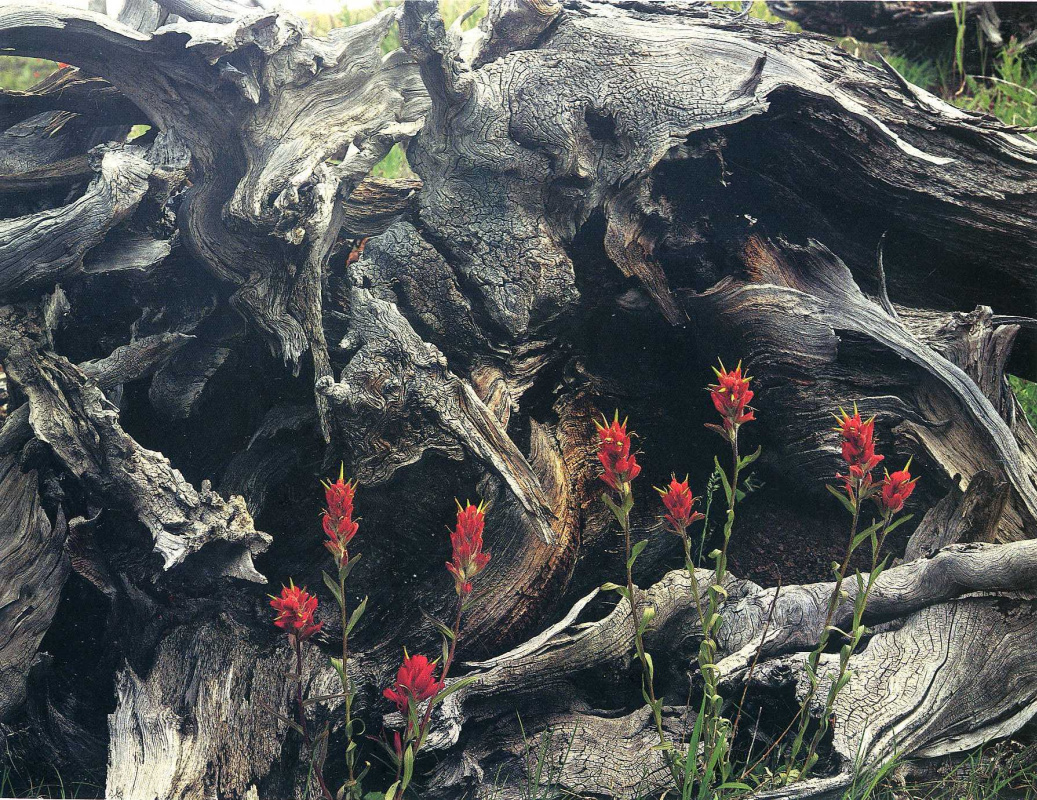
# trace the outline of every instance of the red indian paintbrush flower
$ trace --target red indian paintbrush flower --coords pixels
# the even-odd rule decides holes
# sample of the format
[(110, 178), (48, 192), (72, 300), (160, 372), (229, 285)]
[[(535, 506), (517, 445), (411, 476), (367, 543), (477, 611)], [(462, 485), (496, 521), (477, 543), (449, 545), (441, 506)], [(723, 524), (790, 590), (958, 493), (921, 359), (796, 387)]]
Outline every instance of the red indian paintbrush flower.
[(694, 505), (698, 500), (690, 490), (687, 476), (683, 482), (678, 482), (675, 476), (671, 476), (671, 481), (666, 489), (655, 488), (660, 494), (664, 505), (668, 512), (665, 517), (676, 533), (682, 533), (688, 526), (696, 521), (704, 518), (704, 514), (692, 510)]
[(906, 501), (913, 492), (918, 479), (912, 477), (909, 471), (910, 465), (910, 459), (904, 469), (891, 474), (887, 472), (880, 484), (881, 491), (875, 499), (883, 513), (892, 514), (900, 512), (903, 508)]
[(885, 458), (875, 452), (874, 433), (874, 417), (863, 422), (855, 405), (852, 417), (841, 409), (842, 416), (836, 416), (838, 426), (834, 429), (839, 431), (842, 437), (841, 455), (848, 466), (849, 475), (838, 475), (844, 482), (848, 495), (855, 496), (854, 486), (857, 485), (857, 494), (863, 497), (871, 487), (871, 471)]
[(394, 686), (383, 690), (383, 696), (394, 702), (401, 713), (407, 714), (409, 708), (435, 696), (443, 687), (442, 681), (437, 680), (435, 674), (436, 662), (429, 662), (425, 656), (418, 654), (411, 657), (405, 650), (403, 663), (399, 669)]
[(641, 468), (638, 464), (635, 455), (631, 453), (631, 438), (626, 429), (627, 421), (619, 422), (617, 410), (613, 423), (604, 425), (595, 422), (599, 438), (599, 446), (598, 457), (603, 467), (602, 480), (612, 488), (619, 491), (621, 485), (629, 483), (640, 474)]
[(472, 590), (471, 580), (486, 567), (490, 560), (490, 554), (482, 552), (485, 517), (484, 504), (476, 506), (469, 502), (463, 507), (457, 502), (458, 507), (456, 528), (450, 535), (452, 550), (452, 560), (446, 563), (446, 567), (454, 577), (457, 595), (469, 595)]
[(352, 519), (355, 490), (355, 484), (344, 480), (344, 473), (340, 468), (340, 476), (336, 482), (324, 482), (327, 508), (323, 515), (323, 528), (328, 538), (325, 545), (335, 558), (340, 570), (349, 560), (347, 547), (349, 543), (358, 531), (358, 523)]
[(715, 409), (723, 418), (723, 427), (728, 436), (734, 435), (741, 424), (755, 419), (754, 410), (748, 406), (754, 395), (753, 391), (749, 389), (751, 378), (748, 376), (742, 377), (741, 361), (734, 370), (727, 371), (721, 362), (720, 369), (713, 368), (719, 382), (708, 386)]
[(290, 581), (290, 587), (283, 587), (280, 597), (271, 596), (270, 604), (278, 613), (273, 623), (278, 627), (301, 640), (307, 639), (320, 630), (323, 623), (314, 623), (314, 614), (318, 603), (317, 598), (306, 591), (297, 587)]

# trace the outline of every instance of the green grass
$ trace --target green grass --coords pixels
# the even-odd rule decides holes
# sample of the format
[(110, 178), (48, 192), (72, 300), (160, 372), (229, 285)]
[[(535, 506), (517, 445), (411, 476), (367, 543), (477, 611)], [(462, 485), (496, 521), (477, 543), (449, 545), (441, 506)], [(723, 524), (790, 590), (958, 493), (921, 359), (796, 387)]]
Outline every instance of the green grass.
[(15, 56), (0, 56), (0, 88), (22, 91), (27, 90), (56, 70), (58, 66), (57, 62), (34, 58), (27, 58)]
[(0, 798), (45, 798), (59, 800), (99, 798), (104, 796), (104, 787), (88, 782), (76, 781), (66, 784), (59, 773), (55, 771), (53, 778), (46, 780), (37, 780), (20, 774), (9, 766), (0, 768)]

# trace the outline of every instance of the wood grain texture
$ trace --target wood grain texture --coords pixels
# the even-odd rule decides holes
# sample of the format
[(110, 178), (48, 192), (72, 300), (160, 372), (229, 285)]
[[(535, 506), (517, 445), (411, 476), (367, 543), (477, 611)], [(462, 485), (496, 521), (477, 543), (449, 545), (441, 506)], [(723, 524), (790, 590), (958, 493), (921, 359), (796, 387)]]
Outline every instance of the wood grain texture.
[[(438, 635), (422, 613), (446, 615), (453, 597), (444, 569), (454, 497), (487, 500), (490, 565), (480, 577), (458, 656), (474, 679), (437, 711), (420, 777), (428, 797), (520, 797), (536, 775), (530, 749), (568, 757), (553, 779), (578, 794), (661, 792), (664, 779), (638, 688), (627, 613), (594, 587), (622, 572), (622, 547), (601, 497), (593, 421), (618, 408), (631, 415), (642, 462), (633, 534), (650, 542), (637, 563), (638, 600), (657, 609), (648, 637), (669, 729), (677, 735), (702, 695), (694, 660), (701, 637), (691, 584), (648, 488), (686, 470), (702, 495), (715, 450), (701, 424), (713, 419), (702, 385), (718, 354), (752, 373), (759, 420), (745, 432), (765, 448), (737, 526), (720, 637), (725, 696), (747, 695), (780, 731), (782, 703), (803, 690), (803, 658), (817, 644), (846, 522), (823, 488), (841, 466), (831, 413), (854, 404), (875, 419), (885, 467), (911, 462), (922, 478), (909, 508), (921, 522), (890, 545), (897, 562), (879, 578), (865, 618), (871, 629), (815, 780), (777, 796), (837, 794), (855, 772), (898, 755), (924, 759), (1012, 733), (1032, 715), (1037, 441), (1004, 376), (1037, 324), (1037, 146), (1018, 131), (955, 108), (813, 35), (799, 35), (708, 5), (675, 2), (496, 0), (474, 30), (445, 26), (432, 0), (408, 0), (362, 24), (315, 37), (293, 16), (230, 0), (132, 0), (117, 20), (84, 10), (0, 8), (0, 48), (75, 64), (24, 95), (5, 95), (0, 127), (0, 347), (11, 411), (0, 433), (1, 552), (32, 562), (13, 583), (0, 560), (0, 714), (15, 757), (78, 766), (115, 797), (262, 798), (312, 794), (306, 755), (288, 728), (289, 652), (273, 627), (261, 581), (316, 586), (324, 628), (307, 648), (306, 692), (330, 695), (339, 625), (321, 586), (320, 479), (340, 471), (358, 480), (359, 561), (350, 578), (351, 603), (370, 597), (347, 667), (363, 688), (355, 707), (368, 732), (395, 723), (380, 695), (404, 648), (434, 654)], [(368, 173), (396, 143), (419, 178), (385, 182)], [(335, 751), (343, 736), (337, 699), (311, 707)], [(852, 581), (835, 623), (846, 625), (855, 589)], [(126, 144), (127, 123), (143, 121), (151, 130)], [(381, 52), (395, 24), (403, 47)]]

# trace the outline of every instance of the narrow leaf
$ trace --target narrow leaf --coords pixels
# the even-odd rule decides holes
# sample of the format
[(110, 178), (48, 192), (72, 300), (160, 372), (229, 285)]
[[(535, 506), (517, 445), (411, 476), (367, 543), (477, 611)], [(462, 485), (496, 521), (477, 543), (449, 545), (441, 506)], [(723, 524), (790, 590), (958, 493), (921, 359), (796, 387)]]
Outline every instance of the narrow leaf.
[(326, 572), (322, 572), (322, 577), (325, 584), (336, 600), (340, 608), (343, 604), (343, 600), (338, 583)]

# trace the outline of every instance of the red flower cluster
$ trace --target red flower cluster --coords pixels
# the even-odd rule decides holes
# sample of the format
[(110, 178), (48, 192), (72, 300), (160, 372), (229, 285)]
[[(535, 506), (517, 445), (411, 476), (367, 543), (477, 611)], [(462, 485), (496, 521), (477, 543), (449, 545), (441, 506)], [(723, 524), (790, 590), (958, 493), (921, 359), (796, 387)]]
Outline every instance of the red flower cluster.
[(401, 713), (408, 714), (409, 708), (415, 707), (420, 703), (433, 697), (443, 688), (443, 682), (436, 679), (435, 672), (436, 662), (429, 662), (425, 656), (418, 654), (411, 657), (405, 650), (403, 663), (399, 669), (394, 686), (383, 690), (383, 696), (394, 702)]
[(692, 510), (694, 505), (698, 500), (690, 490), (687, 477), (683, 482), (678, 482), (673, 475), (671, 481), (666, 489), (655, 488), (660, 494), (664, 505), (668, 512), (665, 517), (676, 533), (682, 533), (688, 526), (696, 521), (704, 518), (704, 514)]
[(755, 393), (749, 389), (750, 377), (742, 377), (741, 362), (731, 371), (726, 370), (721, 362), (719, 370), (713, 368), (718, 380), (718, 384), (712, 384), (708, 386), (714, 406), (723, 418), (723, 427), (729, 436), (734, 435), (741, 424), (755, 419), (754, 410), (748, 406)]
[(462, 596), (472, 593), (472, 578), (484, 569), (490, 560), (490, 554), (482, 552), (485, 516), (483, 503), (477, 507), (469, 502), (463, 508), (458, 501), (457, 523), (455, 530), (451, 532), (452, 559), (445, 565), (454, 577), (457, 594)]
[(339, 569), (345, 566), (349, 559), (347, 546), (358, 531), (358, 523), (352, 519), (355, 488), (354, 482), (346, 482), (341, 471), (339, 479), (333, 483), (324, 482), (327, 508), (323, 515), (323, 529), (328, 538), (325, 545), (335, 558)]
[(906, 501), (913, 492), (918, 479), (912, 477), (909, 471), (910, 460), (902, 471), (897, 471), (891, 474), (887, 472), (880, 485), (881, 490), (876, 500), (881, 510), (888, 514), (895, 514), (902, 510)]
[(842, 437), (842, 456), (848, 467), (849, 475), (837, 475), (843, 482), (851, 499), (857, 496), (863, 499), (868, 495), (872, 485), (871, 472), (884, 458), (875, 452), (874, 433), (874, 416), (866, 421), (862, 420), (855, 405), (853, 417), (842, 410), (842, 417), (836, 417), (839, 424), (835, 429), (839, 431)]
[(635, 455), (631, 453), (631, 438), (626, 429), (627, 421), (619, 422), (617, 412), (613, 422), (604, 426), (596, 422), (599, 439), (598, 457), (604, 469), (601, 479), (613, 489), (620, 490), (621, 486), (629, 483), (640, 474), (641, 468), (638, 464)]
[(280, 597), (271, 596), (270, 604), (278, 613), (274, 621), (276, 626), (301, 640), (307, 639), (320, 630), (323, 623), (314, 623), (314, 616), (318, 603), (316, 596), (310, 594), (304, 589), (297, 588), (290, 580), (290, 587), (283, 587)]

